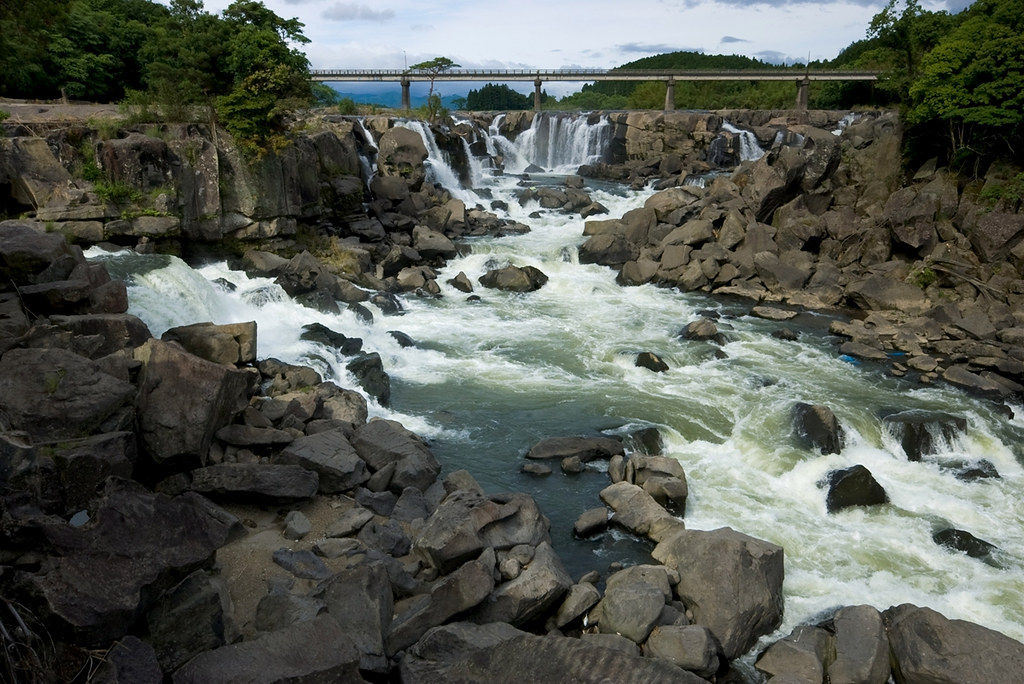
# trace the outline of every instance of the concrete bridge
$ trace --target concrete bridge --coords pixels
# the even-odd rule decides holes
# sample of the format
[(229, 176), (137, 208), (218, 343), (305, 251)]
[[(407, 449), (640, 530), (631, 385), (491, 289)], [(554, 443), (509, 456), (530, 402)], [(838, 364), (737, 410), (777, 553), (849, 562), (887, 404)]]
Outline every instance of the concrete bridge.
[(491, 82), (530, 81), (534, 83), (534, 109), (540, 111), (541, 87), (545, 81), (664, 81), (667, 86), (665, 111), (674, 110), (674, 89), (676, 81), (793, 81), (797, 87), (796, 110), (807, 109), (810, 81), (876, 81), (880, 72), (868, 71), (821, 70), (784, 68), (769, 70), (641, 70), (589, 69), (524, 70), (472, 69), (451, 69), (437, 73), (413, 70), (356, 70), (334, 69), (310, 70), (313, 81), (332, 82), (399, 82), (402, 89), (402, 105), (404, 109), (411, 109), (410, 86), (413, 81), (486, 81)]

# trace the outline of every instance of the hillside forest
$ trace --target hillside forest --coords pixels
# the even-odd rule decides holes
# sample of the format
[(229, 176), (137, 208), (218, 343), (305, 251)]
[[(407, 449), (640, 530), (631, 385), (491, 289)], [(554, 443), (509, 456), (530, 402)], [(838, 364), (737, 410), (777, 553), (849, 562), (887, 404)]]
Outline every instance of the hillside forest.
[[(34, 0), (30, 3), (0, 2), (0, 97), (27, 99), (68, 99), (124, 103), (135, 111), (173, 121), (202, 115), (220, 123), (244, 145), (257, 152), (285, 145), (287, 112), (312, 105), (338, 105), (333, 89), (310, 82), (301, 21), (279, 17), (257, 0), (237, 0), (219, 15), (205, 11), (202, 0), (172, 0), (168, 7), (151, 0)], [(1019, 0), (978, 0), (959, 14), (923, 10), (918, 0), (891, 0), (872, 20), (863, 39), (844, 48), (834, 60), (809, 63), (810, 68), (879, 70), (884, 76), (876, 83), (818, 83), (811, 87), (811, 108), (898, 108), (907, 126), (907, 155), (919, 159), (936, 156), (959, 169), (977, 174), (993, 157), (1019, 157), (1024, 146), (1024, 19)], [(790, 82), (677, 82), (674, 101), (677, 109), (790, 109), (795, 89)], [(597, 82), (561, 99), (543, 96), (545, 109), (661, 109), (665, 99), (664, 82)], [(624, 64), (619, 69), (772, 69), (781, 67), (746, 57), (674, 51)], [(491, 84), (469, 93), (464, 106), (473, 110), (533, 108), (533, 100), (502, 85)]]

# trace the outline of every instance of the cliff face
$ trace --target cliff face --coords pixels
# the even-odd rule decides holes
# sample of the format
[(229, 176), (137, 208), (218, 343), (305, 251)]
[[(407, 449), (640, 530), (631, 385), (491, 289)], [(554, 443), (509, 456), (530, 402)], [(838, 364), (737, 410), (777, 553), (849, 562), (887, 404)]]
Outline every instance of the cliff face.
[(82, 242), (113, 241), (130, 245), (142, 238), (182, 238), (207, 241), (264, 239), (294, 234), (300, 222), (340, 221), (360, 208), (363, 198), (358, 147), (351, 120), (326, 123), (316, 132), (297, 136), (294, 145), (251, 164), (242, 158), (230, 139), (201, 125), (170, 125), (124, 128), (107, 138), (94, 128), (51, 124), (11, 127), (0, 143), (0, 202), (7, 214), (28, 213), (51, 228)]

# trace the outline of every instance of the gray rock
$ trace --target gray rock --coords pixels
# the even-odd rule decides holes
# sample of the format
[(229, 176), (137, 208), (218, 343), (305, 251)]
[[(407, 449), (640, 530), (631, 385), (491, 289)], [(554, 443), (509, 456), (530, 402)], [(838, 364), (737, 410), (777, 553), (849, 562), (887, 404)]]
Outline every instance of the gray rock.
[(196, 571), (162, 596), (146, 616), (148, 631), (148, 641), (154, 648), (161, 667), (165, 672), (172, 672), (193, 657), (204, 651), (221, 647), (235, 636), (231, 623), (231, 604), (226, 580), (219, 576), (212, 576), (203, 571)]
[(555, 615), (554, 621), (555, 627), (561, 629), (580, 619), (601, 600), (600, 592), (590, 582), (581, 582), (571, 587)]
[(315, 595), (325, 603), (329, 613), (353, 642), (360, 654), (360, 669), (373, 672), (385, 672), (387, 668), (384, 638), (390, 629), (394, 605), (391, 587), (387, 572), (382, 564), (372, 564), (341, 571), (320, 586)]
[(399, 422), (383, 419), (375, 419), (358, 427), (352, 437), (351, 443), (360, 457), (370, 466), (371, 470), (377, 471), (394, 462), (396, 468), (389, 485), (392, 492), (400, 493), (407, 487), (412, 486), (424, 491), (433, 483), (440, 471), (440, 466), (430, 449), (420, 437), (406, 429)]
[(323, 580), (331, 576), (331, 572), (319, 557), (306, 550), (295, 551), (287, 548), (282, 548), (273, 552), (272, 558), (275, 563), (298, 578), (304, 579)]
[(384, 370), (380, 355), (375, 352), (359, 355), (346, 364), (346, 369), (356, 377), (360, 385), (368, 394), (376, 399), (383, 406), (388, 406), (390, 402), (390, 378)]
[(347, 491), (366, 482), (370, 477), (365, 461), (361, 459), (347, 437), (344, 430), (336, 429), (317, 433), (294, 440), (275, 457), (276, 463), (297, 465), (317, 473), (319, 480), (319, 492), (327, 494)]
[(538, 290), (546, 284), (548, 277), (538, 269), (532, 266), (519, 267), (515, 266), (509, 266), (504, 268), (489, 271), (480, 277), (479, 281), (484, 287), (514, 292), (530, 292)]
[(256, 321), (240, 323), (216, 325), (211, 323), (200, 323), (172, 328), (166, 331), (160, 338), (165, 341), (179, 343), (189, 352), (211, 362), (227, 365), (246, 364), (252, 363), (256, 361), (257, 339)]
[(212, 439), (217, 430), (228, 424), (233, 416), (246, 408), (252, 377), (244, 371), (210, 362), (189, 354), (173, 344), (156, 340), (151, 340), (135, 350), (135, 358), (142, 362), (137, 403), (138, 432), (144, 452), (159, 463), (171, 458), (190, 457), (199, 460), (205, 459)]
[(688, 324), (680, 331), (679, 336), (684, 339), (696, 341), (715, 341), (720, 343), (722, 339), (717, 326), (713, 321), (707, 318), (701, 318)]
[[(105, 645), (125, 634), (139, 615), (145, 612), (160, 593), (199, 567), (211, 562), (215, 551), (243, 530), (238, 520), (203, 497), (190, 493), (171, 498), (149, 492), (134, 482), (112, 478), (106, 484), (103, 495), (96, 503), (93, 518), (83, 526), (74, 528), (61, 521), (54, 525), (47, 524), (41, 531), (55, 555), (42, 561), (41, 570), (27, 579), (27, 589), (39, 603), (38, 616), (58, 631), (73, 631), (81, 644)], [(167, 544), (168, 537), (176, 540), (174, 544)]]
[(218, 500), (275, 503), (290, 503), (312, 498), (318, 491), (318, 478), (316, 473), (296, 465), (263, 464), (259, 463), (224, 463), (197, 469), (192, 472), (191, 490)]
[(881, 614), (872, 606), (860, 605), (841, 608), (832, 618), (832, 628), (834, 632), (835, 657), (827, 669), (828, 680), (834, 684), (885, 684), (890, 675), (889, 644)]
[(600, 496), (603, 502), (614, 511), (611, 523), (622, 527), (638, 535), (650, 537), (656, 541), (670, 532), (684, 527), (682, 521), (677, 519), (654, 500), (652, 496), (636, 485), (624, 481), (612, 485), (601, 491)]
[(14, 348), (0, 356), (0, 411), (6, 415), (11, 429), (25, 431), (37, 442), (83, 437), (96, 432), (124, 429), (131, 427), (135, 387), (104, 372), (98, 364), (77, 354), (61, 349), (26, 349)]
[(335, 522), (328, 526), (326, 532), (326, 536), (331, 537), (346, 537), (356, 533), (366, 524), (374, 518), (374, 513), (360, 506), (355, 506), (342, 514)]
[(297, 683), (332, 682), (355, 684), (363, 680), (358, 673), (359, 651), (334, 619), (328, 615), (322, 615), (312, 620), (298, 623), (287, 628), (261, 636), (255, 639), (234, 644), (200, 654), (188, 662), (174, 674), (172, 681), (176, 684), (206, 684), (211, 681), (226, 684), (269, 684), (288, 681)]
[(897, 682), (928, 682), (932, 684), (960, 684), (1016, 681), (1024, 667), (1024, 645), (998, 632), (967, 621), (948, 619), (932, 609), (903, 604), (884, 611), (883, 618), (889, 638), (893, 675)]
[(602, 506), (597, 508), (591, 509), (583, 513), (577, 520), (574, 525), (573, 530), (574, 534), (580, 537), (588, 537), (602, 532), (606, 530), (608, 526), (608, 509)]
[(309, 534), (312, 530), (312, 524), (308, 517), (300, 511), (290, 511), (285, 517), (283, 535), (286, 539), (295, 540), (300, 540)]
[(514, 580), (499, 585), (472, 613), (472, 620), (481, 624), (489, 622), (507, 622), (515, 626), (525, 625), (538, 618), (558, 603), (573, 583), (549, 542), (542, 542), (537, 547), (533, 559)]
[(679, 626), (675, 625), (663, 625), (654, 628), (644, 646), (645, 655), (665, 661), (705, 678), (710, 678), (717, 672), (720, 663), (715, 640), (706, 628), (698, 625)]
[(833, 646), (832, 637), (826, 630), (817, 627), (797, 626), (792, 633), (768, 647), (758, 658), (755, 664), (756, 668), (770, 678), (785, 677), (787, 681), (817, 684), (824, 681), (826, 662), (830, 657)]
[(846, 469), (830, 471), (827, 476), (828, 486), (826, 505), (829, 513), (833, 513), (850, 507), (878, 505), (888, 503), (889, 499), (884, 489), (874, 478), (868, 469), (861, 465), (856, 465)]
[(102, 663), (94, 673), (91, 681), (97, 684), (162, 684), (164, 680), (163, 672), (157, 660), (154, 649), (150, 645), (131, 635), (127, 635), (114, 644), (107, 652)]
[(326, 605), (322, 599), (306, 596), (293, 594), (281, 588), (272, 587), (270, 592), (260, 600), (256, 607), (255, 622), (256, 629), (261, 632), (272, 632), (289, 627), (296, 623), (312, 620), (325, 610)]
[(800, 402), (794, 405), (792, 411), (794, 428), (798, 441), (807, 448), (818, 450), (822, 454), (840, 453), (842, 448), (843, 432), (838, 420), (830, 408), (820, 405), (812, 405)]
[(744, 653), (754, 645), (759, 637), (775, 629), (781, 621), (783, 606), (782, 586), (784, 573), (782, 548), (725, 527), (712, 531), (683, 530), (657, 545), (652, 554), (655, 559), (678, 572), (680, 579), (676, 587), (677, 594), (692, 614), (694, 623), (707, 627), (720, 643), (724, 656), (730, 660)]
[(578, 456), (583, 463), (599, 459), (608, 459), (616, 455), (621, 455), (625, 452), (621, 441), (613, 438), (601, 437), (556, 437), (542, 440), (533, 446), (526, 454), (526, 458), (535, 460), (556, 459), (562, 459), (572, 456)]
[(397, 615), (386, 637), (387, 652), (392, 655), (413, 645), (428, 630), (444, 623), (452, 617), (475, 607), (490, 594), (494, 586), (493, 572), (494, 564), (494, 555), (488, 552), (479, 559), (467, 562), (449, 575), (437, 581), (431, 588), (429, 595), (417, 597), (405, 610)]
[(604, 596), (594, 611), (601, 632), (621, 635), (639, 644), (643, 643), (657, 624), (667, 600), (671, 597), (667, 576), (664, 568), (653, 566), (639, 566), (620, 571), (610, 576)]

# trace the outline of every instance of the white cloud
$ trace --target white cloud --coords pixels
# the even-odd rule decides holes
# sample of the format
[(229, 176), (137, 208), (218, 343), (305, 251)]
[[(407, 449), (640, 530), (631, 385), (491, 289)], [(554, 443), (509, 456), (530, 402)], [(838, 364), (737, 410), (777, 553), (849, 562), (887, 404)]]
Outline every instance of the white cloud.
[[(396, 15), (395, 11), (391, 9), (377, 10), (366, 5), (338, 2), (323, 11), (321, 16), (325, 19), (336, 21), (358, 21), (385, 22), (394, 19)], [(294, 2), (294, 0), (285, 0), (289, 2)]]

